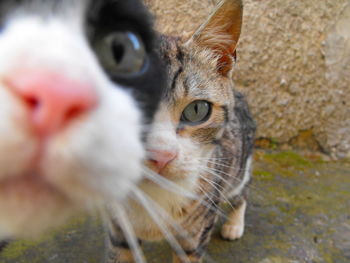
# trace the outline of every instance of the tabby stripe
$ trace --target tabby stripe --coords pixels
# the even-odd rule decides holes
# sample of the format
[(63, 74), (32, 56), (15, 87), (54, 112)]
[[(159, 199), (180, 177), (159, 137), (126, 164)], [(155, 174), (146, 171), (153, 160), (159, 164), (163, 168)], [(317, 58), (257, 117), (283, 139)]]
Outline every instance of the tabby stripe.
[(177, 52), (176, 57), (178, 61), (179, 61), (182, 66), (183, 64), (184, 58), (184, 54), (181, 48), (177, 47)]
[(224, 112), (224, 117), (225, 123), (228, 123), (229, 121), (229, 114), (228, 107), (225, 105), (221, 106), (221, 107)]
[(215, 138), (216, 139), (213, 139), (211, 143), (214, 145), (220, 146), (221, 145), (221, 141), (220, 140)]
[(184, 251), (188, 257), (189, 256), (200, 258), (203, 254), (204, 254), (205, 250), (203, 246), (199, 245), (197, 248), (189, 250), (184, 250)]
[(184, 91), (184, 96), (188, 96), (190, 88), (190, 85), (188, 84), (189, 82), (187, 78), (185, 78), (183, 83)]
[(212, 221), (203, 231), (201, 235), (200, 241), (200, 245), (201, 244), (205, 241), (207, 237), (210, 233), (210, 232), (213, 228), (215, 220), (212, 220)]
[(111, 242), (111, 244), (115, 247), (123, 248), (126, 249), (130, 249), (130, 247), (128, 243), (124, 240), (117, 240), (110, 232), (109, 234), (109, 238)]
[(183, 71), (183, 67), (181, 65), (180, 67), (174, 75), (171, 86), (171, 91), (173, 91), (175, 89), (177, 80), (179, 76)]

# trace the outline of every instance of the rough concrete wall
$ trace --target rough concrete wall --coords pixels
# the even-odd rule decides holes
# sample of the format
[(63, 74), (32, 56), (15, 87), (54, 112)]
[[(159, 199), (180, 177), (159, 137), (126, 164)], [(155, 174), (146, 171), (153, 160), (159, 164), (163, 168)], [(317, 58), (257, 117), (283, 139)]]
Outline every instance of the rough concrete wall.
[[(258, 122), (258, 137), (267, 138), (273, 138), (282, 143), (295, 142), (303, 134), (307, 134), (312, 137), (323, 150), (333, 153), (339, 157), (350, 156), (350, 70), (350, 0), (311, 0), (305, 1), (283, 0), (244, 0), (244, 22), (241, 40), (238, 50), (238, 61), (234, 75), (235, 82), (240, 89), (247, 94), (253, 112)], [(155, 14), (159, 30), (164, 33), (178, 35), (194, 31), (206, 18), (219, 0), (145, 0)]]

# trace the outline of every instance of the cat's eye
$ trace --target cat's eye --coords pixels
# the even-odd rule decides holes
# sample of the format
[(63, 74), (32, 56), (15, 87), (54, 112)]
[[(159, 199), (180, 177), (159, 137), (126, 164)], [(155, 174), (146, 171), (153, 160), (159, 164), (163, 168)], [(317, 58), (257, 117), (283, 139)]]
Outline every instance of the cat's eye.
[(107, 34), (99, 39), (95, 44), (95, 48), (99, 57), (100, 62), (105, 69), (107, 71), (115, 75), (125, 76), (132, 75), (136, 74), (141, 72), (145, 66), (147, 58), (146, 50), (144, 44), (142, 40), (136, 33), (129, 31), (118, 31)]
[(189, 125), (197, 125), (202, 123), (208, 120), (211, 114), (211, 110), (212, 106), (208, 101), (202, 100), (197, 100), (192, 102), (188, 105), (186, 107), (183, 111), (181, 117), (181, 121)]

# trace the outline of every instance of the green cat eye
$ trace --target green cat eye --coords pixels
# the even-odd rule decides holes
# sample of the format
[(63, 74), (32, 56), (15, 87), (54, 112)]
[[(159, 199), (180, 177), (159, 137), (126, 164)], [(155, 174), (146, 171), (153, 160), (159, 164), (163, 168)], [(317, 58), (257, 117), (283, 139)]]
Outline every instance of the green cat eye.
[(192, 102), (188, 105), (186, 107), (182, 113), (181, 117), (181, 121), (187, 123), (185, 124), (193, 125), (197, 125), (206, 121), (209, 119), (211, 113), (211, 109), (212, 105), (208, 101), (202, 100), (197, 100)]
[(144, 65), (147, 58), (147, 55), (144, 44), (140, 36), (134, 32), (128, 31), (116, 31), (107, 34), (101, 37), (96, 41), (95, 46), (100, 61), (106, 70), (114, 74), (122, 76), (126, 76), (138, 73), (142, 71)]

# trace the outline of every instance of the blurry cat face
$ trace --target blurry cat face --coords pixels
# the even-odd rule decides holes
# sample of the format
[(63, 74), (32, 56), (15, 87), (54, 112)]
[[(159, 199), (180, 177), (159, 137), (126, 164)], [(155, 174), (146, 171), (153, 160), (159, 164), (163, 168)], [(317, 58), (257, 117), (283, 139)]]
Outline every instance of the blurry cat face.
[(73, 211), (103, 205), (106, 200), (121, 201), (140, 178), (144, 151), (141, 139), (142, 125), (150, 121), (157, 106), (164, 80), (164, 74), (156, 50), (155, 39), (147, 13), (138, 1), (112, 1), (106, 0), (96, 1), (70, 0), (53, 1), (34, 0), (26, 1), (0, 1), (1, 26), (0, 39), (0, 236), (23, 236), (35, 234), (61, 221)]

